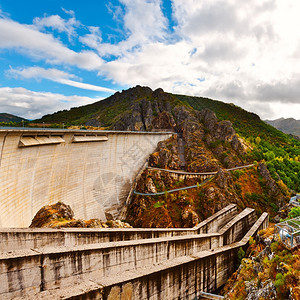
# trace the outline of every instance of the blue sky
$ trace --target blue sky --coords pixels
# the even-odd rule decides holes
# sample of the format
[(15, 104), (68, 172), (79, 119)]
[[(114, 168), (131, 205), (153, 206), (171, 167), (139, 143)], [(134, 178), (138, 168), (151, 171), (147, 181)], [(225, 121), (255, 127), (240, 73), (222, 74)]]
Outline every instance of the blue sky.
[(90, 103), (103, 99), (117, 91), (139, 84), (149, 86), (153, 89), (160, 87), (169, 92), (208, 97), (234, 103), (248, 110), (256, 112), (263, 118), (293, 117), (300, 120), (300, 76), (299, 69), (300, 47), (299, 22), (300, 4), (293, 0), (255, 0), (242, 2), (235, 0), (119, 0), (103, 1), (89, 0), (82, 1), (34, 0), (0, 0), (0, 70), (2, 79), (0, 83), (0, 112), (6, 112), (32, 119), (59, 110)]

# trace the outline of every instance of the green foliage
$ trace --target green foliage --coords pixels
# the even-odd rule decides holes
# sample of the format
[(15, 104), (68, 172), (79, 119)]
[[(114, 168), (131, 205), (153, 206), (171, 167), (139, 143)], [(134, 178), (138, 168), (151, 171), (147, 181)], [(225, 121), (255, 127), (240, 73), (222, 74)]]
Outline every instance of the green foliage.
[(232, 123), (234, 128), (238, 134), (252, 145), (253, 149), (250, 154), (249, 158), (256, 161), (266, 160), (269, 169), (272, 168), (271, 175), (277, 182), (279, 180), (278, 175), (287, 186), (295, 191), (300, 190), (300, 164), (299, 160), (300, 154), (300, 142), (290, 136), (285, 134), (264, 122), (256, 115), (248, 112), (237, 106), (206, 98), (177, 95), (179, 99), (188, 104), (196, 110), (200, 110), (204, 108), (208, 108), (215, 112), (218, 118), (222, 120), (230, 120)]
[(255, 239), (251, 236), (250, 235), (249, 242), (250, 247), (251, 245), (255, 245), (256, 243)]
[(279, 246), (279, 242), (277, 241), (276, 241), (272, 243), (270, 247), (271, 247), (271, 251), (273, 252), (277, 252)]
[(288, 215), (289, 218), (295, 218), (299, 216), (300, 216), (300, 207), (296, 207), (292, 208)]
[(232, 175), (234, 179), (239, 179), (242, 174), (244, 174), (244, 171), (242, 170), (236, 170), (232, 172)]
[(274, 284), (277, 289), (278, 289), (284, 285), (284, 279), (282, 274), (281, 273), (277, 273), (276, 275), (276, 279)]
[(245, 256), (245, 252), (241, 246), (238, 251), (238, 257), (239, 265), (241, 261)]
[(0, 127), (24, 127), (22, 126), (27, 127), (29, 123), (30, 122), (26, 120), (22, 122), (16, 122), (12, 121), (8, 122), (0, 122)]
[(242, 188), (241, 184), (237, 183), (235, 183), (235, 186), (234, 184), (237, 193), (241, 198), (242, 195)]
[(257, 202), (261, 197), (261, 195), (254, 193), (246, 193), (245, 195), (247, 199), (253, 201), (253, 202)]
[[(198, 193), (199, 200), (200, 200), (204, 199), (205, 195), (203, 190), (200, 190)], [(197, 185), (198, 187), (198, 184)]]
[(274, 152), (270, 151), (269, 151), (265, 153), (264, 154), (265, 158), (267, 161), (271, 161), (275, 159), (275, 155)]
[(166, 201), (158, 201), (152, 206), (155, 208), (160, 208), (160, 207), (164, 206), (165, 202)]
[(222, 144), (222, 141), (221, 140), (217, 140), (212, 142), (208, 145), (209, 148), (214, 149), (218, 147), (218, 146)]

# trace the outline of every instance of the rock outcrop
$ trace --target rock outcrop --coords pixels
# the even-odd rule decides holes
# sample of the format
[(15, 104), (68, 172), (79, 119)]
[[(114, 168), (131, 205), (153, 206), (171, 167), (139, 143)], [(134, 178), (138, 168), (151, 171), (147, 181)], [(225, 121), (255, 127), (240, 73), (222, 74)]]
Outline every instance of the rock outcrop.
[(117, 228), (128, 228), (132, 227), (127, 223), (119, 221), (121, 220), (107, 221), (102, 221), (99, 219), (82, 220), (78, 219), (74, 219), (74, 213), (70, 206), (65, 204), (61, 202), (57, 202), (56, 204), (44, 206), (37, 212), (31, 223), (30, 228), (46, 228), (44, 227), (60, 229), (61, 228), (69, 228), (73, 227), (82, 228), (106, 228), (110, 227)]
[(224, 165), (230, 167), (243, 163), (247, 148), (246, 144), (237, 136), (230, 121), (219, 121), (214, 112), (208, 109), (204, 109), (201, 111), (196, 111), (187, 106), (182, 105), (182, 102), (179, 106), (173, 95), (166, 93), (160, 88), (152, 92), (148, 90), (145, 91), (145, 97), (131, 107), (130, 112), (125, 112), (116, 122), (113, 128), (117, 130), (165, 130), (177, 132), (181, 135), (187, 150), (184, 155), (187, 160), (187, 170), (196, 171), (218, 170), (216, 158)]
[[(156, 150), (149, 158), (149, 166), (162, 169), (179, 170), (196, 173), (211, 172), (217, 172), (216, 176), (212, 182), (198, 189), (178, 192), (153, 197), (137, 195), (133, 196), (132, 203), (129, 209), (127, 220), (135, 227), (191, 227), (230, 203), (237, 203), (239, 208), (254, 207), (261, 212), (267, 209), (271, 216), (275, 214), (270, 208), (269, 199), (275, 197), (275, 205), (279, 208), (286, 199), (265, 166), (261, 165), (248, 172), (238, 171), (235, 177), (224, 169), (245, 165), (252, 162), (247, 160), (247, 152), (252, 148), (236, 134), (230, 121), (219, 121), (215, 113), (208, 109), (197, 111), (183, 105), (177, 105), (172, 102), (172, 96), (159, 89), (153, 92), (151, 97), (155, 99), (151, 102), (147, 100), (142, 101), (146, 114), (142, 109), (139, 113), (146, 129), (165, 129), (174, 131), (178, 134), (165, 141), (159, 143)], [(136, 186), (136, 190), (143, 193), (155, 193), (186, 186), (199, 184), (203, 181), (198, 177), (192, 178), (177, 179), (166, 172), (154, 170), (145, 170)], [(266, 185), (267, 195), (259, 180), (259, 171)], [(241, 174), (242, 184), (238, 182)]]
[(74, 213), (70, 206), (65, 204), (61, 202), (57, 202), (56, 204), (44, 206), (38, 211), (34, 217), (30, 226), (29, 225), (30, 228), (41, 227), (45, 227), (45, 225), (49, 224), (55, 221), (63, 219), (66, 221), (70, 221), (74, 219)]
[(258, 168), (258, 170), (262, 177), (264, 178), (266, 186), (268, 187), (268, 191), (269, 197), (271, 197), (274, 201), (278, 207), (279, 207), (283, 206), (286, 202), (286, 197), (284, 197), (283, 192), (278, 185), (274, 179), (272, 178), (270, 173), (267, 167), (264, 163), (259, 163)]

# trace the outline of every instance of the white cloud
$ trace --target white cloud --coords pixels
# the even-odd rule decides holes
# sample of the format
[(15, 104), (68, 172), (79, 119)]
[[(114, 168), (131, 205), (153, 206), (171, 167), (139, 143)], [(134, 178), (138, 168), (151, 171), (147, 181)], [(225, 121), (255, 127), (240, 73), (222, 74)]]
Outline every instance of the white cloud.
[(79, 37), (79, 41), (84, 44), (93, 49), (97, 49), (102, 46), (101, 45), (102, 39), (100, 29), (99, 27), (91, 26), (88, 27), (90, 33), (83, 36)]
[(54, 80), (60, 83), (75, 87), (82, 89), (95, 91), (111, 93), (117, 92), (115, 90), (99, 86), (97, 86), (90, 84), (79, 82), (67, 79), (61, 78), (60, 79)]
[(126, 12), (124, 16), (124, 23), (125, 27), (129, 32), (132, 38), (133, 38), (137, 41), (141, 42), (149, 40), (153, 40), (162, 39), (166, 34), (165, 30), (166, 30), (168, 21), (164, 16), (161, 9), (161, 0), (144, 1), (140, 0), (120, 0), (126, 7)]
[(69, 78), (77, 78), (75, 75), (59, 70), (51, 68), (52, 69), (46, 69), (39, 67), (29, 67), (31, 68), (17, 69), (10, 69), (7, 73), (17, 78), (26, 78), (24, 79), (34, 78), (38, 80), (42, 79), (46, 79), (63, 84), (83, 89), (95, 91), (112, 93), (116, 91), (115, 90), (103, 87), (71, 80)]
[(12, 48), (17, 51), (21, 51), (33, 57), (45, 60), (49, 63), (73, 65), (83, 69), (92, 70), (97, 70), (102, 66), (103, 60), (98, 55), (91, 51), (82, 51), (78, 53), (68, 48), (50, 34), (40, 32), (31, 26), (18, 23), (8, 19), (0, 19), (0, 48)]
[(38, 29), (38, 30), (42, 30), (46, 28), (51, 28), (58, 31), (59, 32), (65, 32), (68, 36), (69, 40), (72, 40), (73, 37), (77, 36), (76, 29), (76, 28), (80, 26), (80, 22), (76, 20), (77, 19), (73, 16), (67, 20), (66, 20), (62, 18), (58, 15), (53, 15), (49, 16), (45, 16), (42, 18), (36, 17), (33, 21), (34, 27)]
[(13, 76), (17, 78), (23, 78), (27, 79), (31, 78), (38, 79), (38, 80), (44, 78), (52, 80), (54, 80), (58, 78), (70, 79), (71, 78), (76, 78), (76, 76), (60, 70), (52, 68), (48, 69), (43, 68), (39, 67), (30, 67), (28, 68), (22, 68), (16, 69), (10, 68), (10, 70), (6, 73), (10, 76)]
[(78, 106), (89, 104), (103, 99), (101, 98), (95, 98), (76, 96), (78, 95), (71, 96), (67, 96), (55, 93), (43, 92), (37, 92), (31, 91), (21, 87), (15, 88), (4, 87), (0, 89), (0, 103), (1, 111), (4, 112), (13, 114), (24, 117), (24, 118), (35, 119), (39, 118), (46, 114), (52, 113), (59, 110), (67, 109)]
[(73, 17), (75, 17), (75, 12), (72, 10), (68, 10), (62, 7), (61, 9), (67, 14)]
[(138, 51), (142, 46), (155, 41), (162, 41), (167, 38), (168, 20), (163, 14), (161, 9), (162, 1), (158, 0), (144, 1), (146, 0), (119, 0), (125, 7), (125, 12), (123, 15), (119, 9), (114, 17), (115, 18), (122, 18), (124, 34), (127, 38), (116, 44), (104, 43), (99, 43), (99, 35), (92, 32), (90, 36), (84, 36), (90, 39), (90, 46), (96, 39), (98, 43), (93, 45), (101, 56), (112, 55), (119, 56), (123, 56), (134, 51)]

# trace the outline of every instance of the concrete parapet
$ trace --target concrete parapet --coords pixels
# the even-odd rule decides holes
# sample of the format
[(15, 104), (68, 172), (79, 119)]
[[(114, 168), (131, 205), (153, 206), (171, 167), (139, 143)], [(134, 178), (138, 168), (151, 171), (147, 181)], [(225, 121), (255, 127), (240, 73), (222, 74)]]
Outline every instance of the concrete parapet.
[[(83, 281), (87, 276), (90, 280), (98, 278), (108, 277), (131, 270), (144, 268), (148, 266), (150, 268), (154, 265), (183, 256), (188, 256), (198, 252), (210, 249), (210, 246), (217, 246), (218, 242), (218, 236), (210, 235), (164, 238), (104, 243), (73, 247), (62, 247), (13, 251), (0, 256), (0, 273), (3, 281), (0, 287), (0, 297), (8, 294), (14, 297), (19, 296), (23, 293), (30, 295), (31, 291), (36, 291), (40, 289), (47, 290), (69, 286), (73, 283)], [(13, 282), (13, 286), (9, 285)]]
[(131, 240), (156, 238), (176, 236), (195, 234), (193, 228), (177, 229), (157, 229), (127, 228), (122, 229), (116, 228), (101, 229), (87, 228), (67, 228), (56, 230), (58, 229), (46, 229), (0, 229), (0, 236), (1, 241), (0, 248), (0, 252), (6, 251), (28, 249), (34, 248), (37, 249), (43, 247), (56, 247), (65, 246), (69, 247), (90, 244)]
[(264, 212), (250, 229), (244, 237), (242, 238), (241, 243), (243, 243), (245, 246), (249, 241), (250, 237), (256, 238), (257, 235), (260, 230), (266, 229), (269, 225), (269, 217), (268, 213)]
[(224, 239), (219, 243), (224, 246), (233, 243), (239, 240), (244, 236), (251, 226), (255, 223), (257, 218), (256, 215), (255, 210), (251, 208), (246, 208), (239, 214), (233, 219), (224, 226), (219, 232), (221, 236), (221, 239)]
[(237, 214), (237, 205), (235, 204), (230, 204), (216, 213), (210, 217), (201, 222), (192, 229), (196, 229), (198, 233), (218, 232), (220, 228), (221, 228), (230, 220)]
[(6, 251), (28, 249), (35, 249), (43, 247), (76, 246), (88, 244), (93, 244), (105, 242), (110, 242), (131, 240), (157, 238), (190, 235), (200, 233), (215, 233), (237, 214), (237, 208), (236, 204), (230, 204), (193, 228), (126, 228), (122, 229), (114, 228), (104, 229), (88, 228), (75, 228), (53, 229), (46, 228), (38, 229), (10, 229), (0, 228), (0, 238), (1, 242), (0, 247), (0, 252)]

